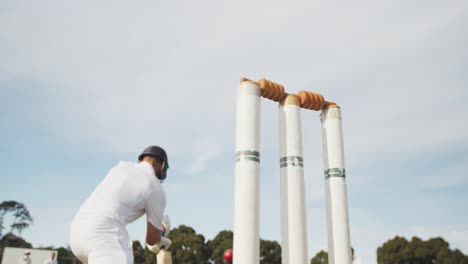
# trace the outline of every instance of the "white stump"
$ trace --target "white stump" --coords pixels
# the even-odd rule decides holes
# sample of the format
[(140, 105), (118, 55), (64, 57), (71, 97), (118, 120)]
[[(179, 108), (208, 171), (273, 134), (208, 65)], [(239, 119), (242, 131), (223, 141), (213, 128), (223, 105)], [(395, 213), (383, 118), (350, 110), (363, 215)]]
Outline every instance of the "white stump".
[(260, 100), (261, 90), (255, 83), (243, 80), (238, 91), (237, 107), (236, 134), (236, 156), (235, 173), (234, 230), (233, 253), (233, 264), (259, 264), (259, 192), (260, 154), (259, 150), (260, 140)]
[(288, 95), (280, 105), (279, 111), (280, 149), (280, 164), (281, 204), (282, 261), (283, 264), (305, 264), (309, 262), (308, 258), (306, 209), (304, 176), (303, 165), (303, 152), (301, 126), (301, 119), (299, 101), (297, 97), (293, 95)]
[(338, 106), (332, 105), (323, 109), (321, 114), (323, 143), (323, 152), (326, 182), (327, 221), (328, 231), (328, 240), (329, 260), (331, 264), (351, 264), (352, 260), (351, 251), (348, 212), (347, 197), (345, 177), (345, 170), (344, 157), (343, 140), (341, 122), (341, 112)]

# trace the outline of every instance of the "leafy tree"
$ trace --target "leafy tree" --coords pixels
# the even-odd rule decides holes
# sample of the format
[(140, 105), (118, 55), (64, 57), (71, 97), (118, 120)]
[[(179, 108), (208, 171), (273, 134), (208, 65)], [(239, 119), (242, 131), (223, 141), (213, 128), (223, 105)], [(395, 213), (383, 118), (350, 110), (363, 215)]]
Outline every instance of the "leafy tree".
[(156, 255), (148, 249), (145, 246), (145, 262), (143, 263), (148, 264), (155, 264), (156, 262)]
[(329, 263), (328, 258), (328, 253), (326, 251), (322, 250), (316, 254), (311, 260), (311, 264), (327, 264)]
[(68, 246), (66, 247), (61, 247), (54, 249), (57, 250), (57, 259), (58, 263), (63, 264), (81, 264), (81, 263), (72, 252), (70, 247)]
[(263, 264), (281, 264), (281, 246), (275, 241), (264, 240), (260, 240), (260, 263)]
[(39, 247), (38, 249), (52, 250), (56, 250), (57, 252), (57, 259), (58, 263), (63, 264), (81, 264), (81, 263), (74, 255), (71, 250), (69, 246), (65, 247), (54, 248), (53, 246), (48, 246), (50, 247)]
[[(219, 232), (213, 240), (209, 240), (206, 245), (208, 251), (209, 259), (210, 263), (219, 264), (224, 264), (223, 259), (223, 255), (226, 250), (233, 248), (233, 231), (224, 230)], [(272, 264), (281, 263), (281, 247), (276, 241), (262, 240), (260, 242), (260, 264)]]
[(133, 240), (133, 247), (134, 263), (137, 264), (155, 264), (156, 262), (156, 256), (153, 252), (149, 251), (146, 247), (141, 244), (140, 241), (135, 240), (134, 242)]
[(233, 245), (233, 232), (231, 231), (223, 230), (217, 234), (213, 240), (209, 240), (206, 245), (209, 258), (214, 264), (223, 264), (223, 257), (224, 251), (228, 249), (232, 249)]
[(449, 245), (446, 241), (441, 238), (433, 238), (426, 241), (421, 240), (420, 238), (414, 237), (408, 242), (405, 238), (396, 236), (396, 237), (386, 242), (380, 247), (377, 250), (377, 257), (378, 263), (385, 264), (429, 264), (438, 263), (451, 264), (468, 264), (468, 256), (463, 255), (459, 250), (451, 251)]
[(2, 235), (2, 231), (5, 227), (3, 226), (5, 214), (12, 213), (14, 218), (11, 226), (10, 233), (11, 233), (16, 229), (20, 235), (22, 230), (28, 227), (33, 223), (33, 219), (29, 212), (24, 204), (14, 201), (5, 201), (0, 204), (0, 236)]
[(173, 242), (169, 250), (172, 254), (172, 259), (173, 263), (184, 264), (202, 264), (207, 263), (208, 259), (208, 253), (209, 253), (205, 247), (205, 240), (204, 236), (200, 234), (196, 234), (195, 230), (189, 226), (181, 225), (178, 228), (172, 229), (168, 237)]
[(0, 246), (3, 247), (8, 247), (27, 248), (32, 248), (32, 244), (26, 241), (22, 238), (11, 233), (7, 233), (0, 241)]
[(389, 241), (385, 242), (383, 246), (377, 249), (378, 263), (400, 263), (398, 262), (402, 257), (402, 253), (408, 243), (408, 241), (403, 237), (396, 236), (396, 237)]
[(135, 240), (132, 245), (133, 249), (134, 260), (134, 264), (144, 264), (145, 262), (146, 257), (145, 254), (145, 249), (144, 249), (139, 241)]

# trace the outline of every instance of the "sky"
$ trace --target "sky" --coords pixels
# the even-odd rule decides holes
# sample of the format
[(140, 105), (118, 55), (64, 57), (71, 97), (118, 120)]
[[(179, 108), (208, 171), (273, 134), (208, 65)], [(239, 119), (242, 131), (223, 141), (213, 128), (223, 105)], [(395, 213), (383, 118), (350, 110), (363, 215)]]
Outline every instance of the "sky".
[[(256, 0), (212, 1), (62, 1), (54, 0), (32, 1), (0, 0), (0, 201), (15, 200), (25, 204), (34, 218), (34, 224), (21, 234), (35, 246), (66, 246), (69, 226), (79, 207), (111, 168), (121, 160), (134, 161), (147, 145), (161, 145), (167, 150), (171, 167), (164, 185), (167, 197), (167, 211), (174, 227), (185, 223), (210, 240), (221, 230), (232, 230), (233, 220), (236, 97), (240, 78), (267, 78), (284, 85), (290, 94), (304, 89), (320, 93), (327, 99), (338, 103), (342, 108), (351, 239), (357, 254), (364, 263), (376, 263), (376, 249), (394, 236), (430, 238), (440, 236), (468, 255), (468, 105), (468, 30), (468, 2), (463, 0), (305, 1)], [(322, 148), (319, 112), (302, 110), (309, 258), (327, 247)], [(261, 144), (260, 237), (280, 241), (278, 114), (277, 104), (262, 99)], [(132, 239), (143, 241), (146, 227), (144, 218), (128, 226)]]

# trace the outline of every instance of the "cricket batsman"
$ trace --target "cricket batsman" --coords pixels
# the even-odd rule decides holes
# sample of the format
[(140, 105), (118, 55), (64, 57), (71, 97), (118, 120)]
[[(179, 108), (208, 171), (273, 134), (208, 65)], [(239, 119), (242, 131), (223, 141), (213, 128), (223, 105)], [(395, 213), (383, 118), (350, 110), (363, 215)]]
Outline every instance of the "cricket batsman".
[(86, 264), (133, 264), (133, 253), (132, 242), (125, 227), (129, 223), (133, 222), (145, 214), (147, 219), (146, 247), (156, 255), (162, 247), (166, 249), (172, 244), (169, 239), (161, 236), (161, 231), (165, 231), (163, 227), (164, 212), (166, 203), (165, 194), (161, 184), (166, 177), (169, 166), (167, 154), (163, 148), (156, 146), (150, 146), (144, 150), (138, 158), (138, 163), (122, 161), (110, 170), (107, 175), (81, 207), (71, 224), (70, 237), (70, 244), (72, 251), (79, 260)]

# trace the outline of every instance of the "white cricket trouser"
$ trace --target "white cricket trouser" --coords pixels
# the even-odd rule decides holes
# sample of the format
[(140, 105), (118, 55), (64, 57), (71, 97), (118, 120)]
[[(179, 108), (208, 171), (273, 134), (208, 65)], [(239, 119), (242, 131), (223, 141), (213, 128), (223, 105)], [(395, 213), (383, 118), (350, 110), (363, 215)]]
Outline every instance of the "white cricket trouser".
[(133, 264), (134, 259), (133, 254), (132, 242), (129, 237), (125, 227), (116, 221), (111, 219), (99, 217), (95, 217), (91, 219), (75, 219), (72, 223), (70, 233), (70, 247), (77, 258), (85, 264)]

